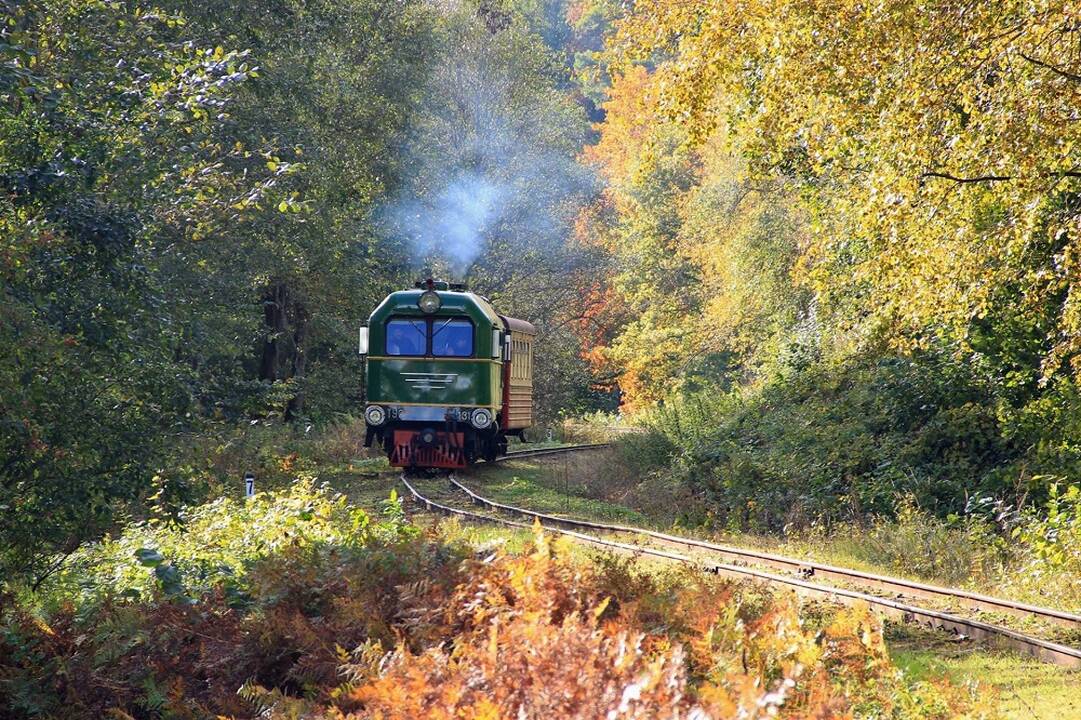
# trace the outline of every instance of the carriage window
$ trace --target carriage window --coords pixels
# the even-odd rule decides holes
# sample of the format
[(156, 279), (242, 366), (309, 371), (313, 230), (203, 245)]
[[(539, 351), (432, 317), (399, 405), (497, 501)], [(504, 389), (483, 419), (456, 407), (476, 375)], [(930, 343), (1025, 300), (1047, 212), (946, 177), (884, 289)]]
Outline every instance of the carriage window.
[(433, 319), (432, 336), (432, 354), (436, 356), (451, 357), (469, 357), (473, 355), (474, 337), (474, 329), (472, 324), (469, 320), (459, 319), (444, 319)]
[(423, 356), (426, 352), (427, 338), (427, 324), (425, 320), (399, 319), (391, 319), (386, 326), (386, 351), (387, 355)]

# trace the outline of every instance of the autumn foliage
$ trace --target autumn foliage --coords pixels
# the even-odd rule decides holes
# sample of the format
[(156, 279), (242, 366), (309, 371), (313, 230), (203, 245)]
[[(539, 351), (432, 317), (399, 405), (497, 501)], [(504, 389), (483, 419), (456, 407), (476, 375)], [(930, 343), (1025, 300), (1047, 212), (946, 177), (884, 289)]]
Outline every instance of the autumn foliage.
[[(0, 701), (15, 717), (122, 718), (287, 717), (370, 718), (609, 718), (842, 717), (873, 712), (882, 717), (952, 717), (968, 708), (967, 696), (954, 688), (907, 683), (890, 662), (877, 621), (864, 609), (839, 611), (800, 607), (794, 598), (768, 595), (765, 590), (691, 572), (649, 573), (631, 561), (603, 558), (584, 563), (538, 530), (531, 551), (518, 555), (451, 542), (439, 527), (421, 535), (391, 502), (388, 518), (344, 534), (361, 516), (325, 491), (302, 486), (279, 496), (260, 496), (255, 509), (219, 502), (207, 516), (222, 520), (210, 530), (197, 510), (190, 541), (198, 553), (161, 542), (177, 560), (179, 579), (149, 568), (136, 558), (111, 555), (116, 548), (88, 549), (102, 575), (83, 579), (81, 594), (63, 582), (44, 591), (56, 602), (32, 606), (22, 602), (6, 606), (0, 638)], [(157, 587), (149, 597), (105, 585), (105, 569), (138, 585), (138, 567)], [(134, 532), (143, 541), (165, 538), (169, 531), (148, 534), (145, 527)], [(230, 535), (247, 532), (245, 545), (231, 544)], [(240, 547), (253, 548), (236, 564)]]
[[(846, 0), (643, 0), (616, 22), (606, 51), (613, 78), (597, 143), (583, 154), (608, 181), (605, 192), (619, 216), (594, 232), (609, 237), (618, 268), (612, 283), (638, 318), (610, 343), (608, 359), (627, 376), (630, 405), (647, 404), (683, 388), (696, 356), (722, 348), (753, 373), (775, 345), (809, 330), (825, 351), (843, 355), (934, 349), (980, 360), (990, 354), (1028, 384), (1075, 375), (1081, 335), (1077, 296), (1081, 138), (1073, 117), (1081, 87), (1081, 19), (1074, 4), (1053, 0), (1030, 3), (890, 3), (875, 5)], [(757, 265), (741, 262), (731, 251), (755, 250), (755, 228), (767, 227), (775, 240)], [(745, 298), (763, 295), (765, 313), (740, 314)], [(752, 336), (764, 321), (776, 326), (765, 338)], [(750, 337), (725, 338), (725, 324)], [(717, 322), (723, 334), (703, 344)], [(785, 315), (803, 316), (804, 326)]]

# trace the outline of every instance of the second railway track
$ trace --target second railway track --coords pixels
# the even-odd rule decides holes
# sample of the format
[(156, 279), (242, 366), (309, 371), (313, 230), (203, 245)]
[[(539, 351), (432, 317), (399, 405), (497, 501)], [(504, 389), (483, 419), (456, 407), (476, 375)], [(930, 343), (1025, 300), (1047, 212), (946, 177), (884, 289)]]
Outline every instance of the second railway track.
[[(1081, 670), (1081, 650), (994, 624), (869, 593), (861, 590), (886, 591), (897, 596), (952, 602), (973, 610), (1000, 612), (1028, 619), (1032, 618), (1074, 629), (1081, 629), (1081, 616), (950, 588), (945, 588), (818, 563), (662, 533), (651, 530), (551, 515), (493, 501), (476, 493), (453, 477), (449, 479), (455, 490), (467, 496), (471, 502), (490, 510), (530, 518), (548, 530), (597, 547), (698, 566), (709, 572), (785, 586), (804, 596), (830, 599), (845, 604), (866, 603), (879, 614), (895, 619), (944, 630), (1009, 648), (1060, 666)], [(470, 522), (493, 523), (526, 530), (531, 525), (458, 507), (424, 496), (404, 474), (402, 480), (412, 497), (429, 510), (460, 517)], [(627, 542), (596, 536), (592, 532), (631, 535), (668, 546), (677, 545), (722, 558), (731, 562), (715, 562), (648, 545)], [(602, 444), (511, 453), (500, 459), (508, 459), (599, 448)], [(858, 586), (860, 590), (809, 582), (811, 576)], [(796, 575), (781, 575), (759, 567), (782, 570)]]

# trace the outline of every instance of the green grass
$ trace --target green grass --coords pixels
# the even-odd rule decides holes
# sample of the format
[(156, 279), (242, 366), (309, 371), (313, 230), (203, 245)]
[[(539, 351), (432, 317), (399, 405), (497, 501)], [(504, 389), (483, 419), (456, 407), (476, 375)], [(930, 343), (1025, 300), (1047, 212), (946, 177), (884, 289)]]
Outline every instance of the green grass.
[[(328, 482), (337, 490), (345, 494), (353, 504), (368, 510), (379, 509), (392, 488), (403, 491), (399, 478), (400, 469), (391, 467), (386, 457), (380, 455), (372, 458), (355, 458), (349, 461), (322, 465), (318, 472), (319, 480)], [(534, 443), (513, 443), (510, 451), (556, 448), (567, 444), (557, 441)], [(525, 460), (501, 463), (496, 470), (510, 464), (517, 468), (527, 464)], [(479, 471), (470, 471), (483, 473), (493, 467), (481, 465)]]
[(399, 480), (399, 470), (391, 467), (385, 457), (360, 459), (337, 465), (323, 467), (318, 476), (320, 480), (330, 483), (334, 489), (345, 494), (351, 503), (366, 510), (373, 511), (379, 510), (392, 489), (397, 490), (400, 495), (404, 490)]
[(536, 450), (558, 448), (572, 445), (581, 444), (574, 442), (566, 442), (559, 440), (542, 440), (527, 443), (519, 441), (515, 439), (510, 439), (508, 446), (508, 452), (514, 452), (532, 450)]
[(461, 475), (468, 485), (490, 498), (533, 510), (601, 521), (617, 522), (847, 567), (852, 569), (992, 594), (1010, 599), (1077, 612), (1077, 575), (1062, 574), (1051, 578), (1033, 579), (1021, 564), (1005, 556), (1002, 541), (973, 524), (954, 526), (913, 509), (894, 520), (813, 528), (785, 536), (731, 532), (695, 522), (695, 511), (684, 512), (698, 500), (658, 477), (642, 478), (622, 466), (626, 462), (619, 453), (592, 452), (518, 460), (491, 467), (483, 465)]
[(561, 477), (561, 466), (537, 460), (522, 459), (503, 462), (493, 466), (478, 466), (462, 476), (463, 482), (478, 494), (503, 503), (522, 506), (535, 511), (638, 525), (653, 524), (640, 512), (622, 505), (576, 493), (578, 483), (574, 479)]
[(976, 648), (971, 644), (953, 641), (940, 634), (892, 625), (887, 636), (892, 657), (897, 665), (913, 680), (931, 680), (945, 676), (955, 684), (974, 684), (993, 688), (998, 697), (998, 709), (1004, 718), (1020, 720), (1074, 720), (1081, 717), (1081, 673), (1054, 666), (1012, 653)]
[(448, 542), (461, 541), (473, 547), (479, 556), (491, 551), (499, 551), (511, 554), (520, 554), (528, 551), (532, 547), (534, 540), (533, 535), (530, 531), (492, 525), (478, 525), (462, 522), (456, 517), (444, 517), (437, 515), (427, 515), (422, 517), (413, 515), (413, 520), (423, 527), (434, 529), (438, 528), (441, 537), (446, 538)]

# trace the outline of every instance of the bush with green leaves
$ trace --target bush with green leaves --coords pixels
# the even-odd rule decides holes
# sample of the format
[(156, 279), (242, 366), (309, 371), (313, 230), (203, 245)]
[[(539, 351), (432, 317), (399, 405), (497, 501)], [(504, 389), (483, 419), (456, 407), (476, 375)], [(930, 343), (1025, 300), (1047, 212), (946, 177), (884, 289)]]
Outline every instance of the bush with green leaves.
[(649, 423), (657, 452), (671, 455), (670, 470), (711, 503), (722, 523), (733, 529), (774, 530), (893, 514), (904, 497), (932, 516), (963, 515), (976, 498), (992, 497), (1014, 505), (1048, 497), (1048, 473), (1072, 475), (1081, 469), (1080, 435), (1064, 420), (1076, 406), (1071, 392), (1046, 393), (1026, 404), (1012, 405), (1001, 388), (949, 356), (930, 354), (818, 363), (795, 373), (779, 372), (755, 384), (724, 393), (703, 392), (675, 398), (652, 411)]
[(366, 644), (392, 646), (397, 602), (413, 582), (454, 583), (466, 550), (442, 541), (430, 542), (405, 518), (399, 497), (391, 491), (381, 517), (370, 516), (324, 486), (304, 478), (285, 490), (257, 494), (251, 499), (223, 498), (182, 511), (183, 525), (154, 521), (130, 523), (115, 537), (84, 545), (34, 593), (2, 597), (0, 604), (0, 705), (13, 717), (100, 717), (117, 707), (141, 717), (247, 715), (251, 708), (236, 692), (248, 681), (302, 696), (317, 685), (330, 690), (341, 681), (338, 669), (351, 649)]
[(1010, 541), (1017, 558), (1016, 567), (1003, 581), (1006, 586), (1016, 592), (1073, 609), (1081, 608), (1081, 486), (1074, 484), (1062, 484), (1062, 478), (1053, 478), (1047, 500), (1041, 508), (1030, 507), (1019, 513), (1010, 532)]
[(246, 595), (246, 576), (250, 567), (265, 558), (282, 553), (334, 546), (341, 552), (360, 550), (372, 544), (392, 544), (415, 537), (417, 529), (404, 520), (397, 495), (392, 490), (384, 521), (375, 521), (364, 511), (348, 504), (345, 497), (307, 477), (280, 491), (257, 493), (248, 500), (239, 494), (181, 510), (177, 522), (154, 519), (129, 523), (118, 535), (85, 545), (67, 559), (62, 568), (41, 584), (33, 602), (54, 609), (63, 603), (90, 608), (106, 600), (147, 600), (160, 595), (184, 602), (194, 602), (220, 588), (239, 603)]

